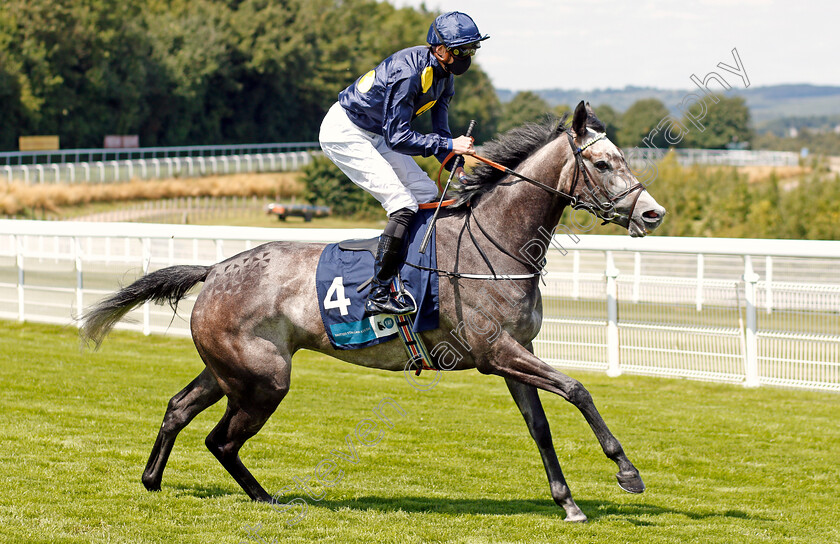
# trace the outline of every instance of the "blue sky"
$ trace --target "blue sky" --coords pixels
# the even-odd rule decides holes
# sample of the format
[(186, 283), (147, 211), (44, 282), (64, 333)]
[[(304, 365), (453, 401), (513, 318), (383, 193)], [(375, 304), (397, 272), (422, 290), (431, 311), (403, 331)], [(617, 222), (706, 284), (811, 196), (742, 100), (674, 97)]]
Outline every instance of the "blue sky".
[[(815, 0), (652, 0), (630, 1), (605, 0), (553, 1), (523, 0), (428, 0), (424, 3), (431, 9), (462, 11), (472, 15), (482, 33), (491, 34), (476, 58), (497, 88), (514, 90), (619, 88), (629, 85), (677, 89), (691, 89), (690, 75), (695, 74), (701, 78), (722, 62), (733, 65), (732, 49), (736, 47), (752, 87), (785, 83), (840, 84), (840, 2)], [(412, 0), (391, 0), (397, 6), (418, 6), (424, 2)]]

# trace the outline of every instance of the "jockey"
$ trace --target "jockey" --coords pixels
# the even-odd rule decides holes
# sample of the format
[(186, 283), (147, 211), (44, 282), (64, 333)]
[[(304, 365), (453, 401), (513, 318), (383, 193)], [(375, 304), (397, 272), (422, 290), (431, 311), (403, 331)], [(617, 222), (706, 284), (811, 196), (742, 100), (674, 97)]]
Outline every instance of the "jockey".
[[(329, 110), (322, 123), (319, 138), (323, 152), (356, 184), (374, 196), (383, 205), (389, 220), (379, 240), (372, 285), (364, 307), (369, 314), (403, 314), (416, 312), (413, 303), (398, 300), (390, 293), (390, 285), (402, 261), (403, 239), (420, 203), (433, 201), (437, 194), (437, 186), (409, 155), (435, 156), (442, 162), (449, 153), (474, 154), (473, 139), (466, 136), (452, 137), (448, 124), (448, 105), (454, 93), (454, 76), (464, 74), (470, 66), (471, 58), (487, 35), (482, 36), (471, 18), (462, 12), (448, 12), (437, 17), (428, 29), (427, 46), (410, 47), (394, 53), (341, 92), (338, 101)], [(412, 129), (411, 121), (427, 110), (431, 112), (433, 133), (423, 134)], [(459, 167), (455, 172), (461, 179), (464, 170)]]

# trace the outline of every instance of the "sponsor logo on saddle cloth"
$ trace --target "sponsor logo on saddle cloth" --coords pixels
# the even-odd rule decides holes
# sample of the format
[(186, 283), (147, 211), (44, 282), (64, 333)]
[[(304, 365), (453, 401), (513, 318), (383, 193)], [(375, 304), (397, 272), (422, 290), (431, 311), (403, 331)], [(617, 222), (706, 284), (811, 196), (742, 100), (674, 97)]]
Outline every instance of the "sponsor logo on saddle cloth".
[[(398, 333), (397, 320), (391, 315), (370, 316), (364, 313), (364, 302), (370, 290), (368, 285), (359, 293), (357, 288), (369, 280), (373, 274), (374, 256), (368, 251), (349, 251), (341, 249), (338, 244), (328, 244), (321, 255), (316, 272), (316, 287), (321, 317), (331, 343), (336, 349), (355, 349), (374, 345), (397, 338)], [(408, 263), (428, 268), (436, 268), (436, 253), (435, 236), (431, 240), (425, 254), (419, 254), (419, 248), (434, 210), (419, 210), (406, 236), (405, 264), (401, 267), (399, 274), (404, 287), (416, 301), (418, 311), (415, 316), (413, 331), (418, 332), (436, 329), (439, 324), (438, 273), (416, 268)]]

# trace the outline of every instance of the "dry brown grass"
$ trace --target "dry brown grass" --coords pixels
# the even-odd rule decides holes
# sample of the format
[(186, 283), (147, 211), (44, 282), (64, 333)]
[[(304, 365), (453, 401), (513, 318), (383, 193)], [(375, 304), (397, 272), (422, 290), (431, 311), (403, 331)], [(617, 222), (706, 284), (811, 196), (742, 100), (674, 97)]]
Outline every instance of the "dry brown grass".
[(775, 171), (778, 181), (785, 181), (793, 178), (797, 178), (804, 174), (808, 173), (812, 170), (808, 167), (796, 166), (747, 166), (738, 168), (739, 173), (746, 175), (749, 183), (759, 183), (767, 181)]
[(56, 185), (25, 185), (21, 183), (0, 184), (0, 213), (11, 217), (38, 210), (60, 214), (60, 208), (100, 202), (113, 202), (155, 200), (167, 198), (206, 196), (267, 196), (281, 199), (299, 195), (304, 187), (298, 173), (254, 173), (192, 178), (146, 181), (134, 180), (128, 183)]

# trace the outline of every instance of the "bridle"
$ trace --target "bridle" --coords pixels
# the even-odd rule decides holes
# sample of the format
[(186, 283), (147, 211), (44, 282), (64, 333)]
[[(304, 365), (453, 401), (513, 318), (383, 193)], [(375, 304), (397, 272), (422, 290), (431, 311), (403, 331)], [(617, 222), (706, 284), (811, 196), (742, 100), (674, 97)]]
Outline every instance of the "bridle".
[[(484, 229), (472, 213), (472, 207), (467, 206), (466, 210), (465, 221), (458, 238), (458, 246), (454, 271), (426, 267), (408, 262), (406, 264), (415, 268), (431, 271), (455, 278), (494, 280), (529, 279), (541, 276), (544, 263), (538, 267), (507, 250)], [(603, 201), (597, 195), (603, 192), (593, 181), (581, 154), (584, 150), (607, 136), (603, 132), (581, 147), (576, 146), (573, 138), (568, 130), (563, 130), (567, 136), (576, 162), (575, 173), (568, 193), (512, 170), (487, 158), (474, 154), (474, 158), (509, 175), (536, 186), (555, 196), (566, 198), (574, 209), (583, 209), (602, 219), (604, 224), (626, 217), (631, 220), (639, 198), (646, 189), (643, 184), (639, 182), (611, 198), (607, 195)], [(480, 246), (470, 227), (471, 218), (484, 236), (501, 252), (528, 268), (538, 268), (534, 273), (513, 275), (497, 274), (487, 256)], [(466, 230), (479, 254), (490, 270), (491, 274), (470, 274), (458, 272), (458, 261), (461, 239)], [(626, 216), (615, 211), (615, 203), (634, 192), (637, 193)], [(593, 201), (586, 201), (573, 195), (581, 177), (586, 187), (585, 192), (592, 196)], [(451, 152), (442, 163), (441, 173), (444, 165), (455, 154)]]
[[(607, 137), (603, 132), (583, 146), (577, 147), (570, 132), (565, 130), (576, 164), (573, 179), (568, 193), (514, 171), (479, 155), (472, 155), (478, 160), (507, 174), (528, 182), (554, 195), (569, 199), (569, 204), (574, 210), (583, 209), (603, 220), (604, 224), (617, 221), (625, 217), (630, 221), (639, 198), (646, 189), (643, 184), (639, 182), (611, 198), (606, 194), (603, 201), (599, 196), (605, 192), (592, 181), (592, 177), (582, 157), (582, 151), (599, 141)], [(615, 211), (615, 204), (633, 192), (637, 193), (627, 214), (621, 214)], [(580, 199), (573, 194), (581, 177), (586, 187), (585, 192), (592, 197), (591, 201)]]
[[(573, 195), (581, 174), (588, 193), (594, 200), (594, 204), (577, 199), (572, 195), (570, 205), (575, 209), (584, 209), (602, 219), (605, 223), (614, 222), (624, 217), (631, 221), (639, 197), (647, 189), (640, 181), (611, 198), (606, 195), (606, 202), (600, 200), (597, 194), (601, 193), (601, 189), (591, 181), (590, 174), (582, 156), (582, 151), (596, 142), (606, 138), (606, 134), (602, 133), (582, 147), (576, 147), (573, 138), (567, 130), (566, 133), (575, 158), (577, 167), (569, 192)], [(637, 192), (626, 216), (615, 211), (615, 203), (621, 200), (634, 192)]]

